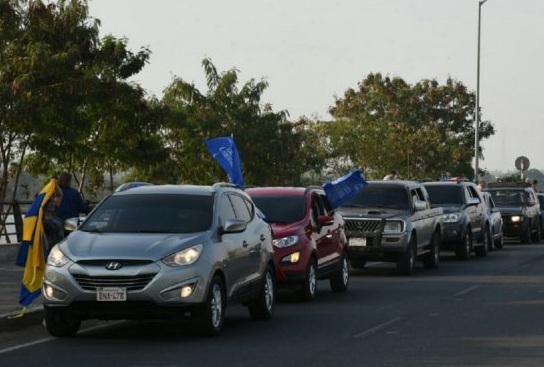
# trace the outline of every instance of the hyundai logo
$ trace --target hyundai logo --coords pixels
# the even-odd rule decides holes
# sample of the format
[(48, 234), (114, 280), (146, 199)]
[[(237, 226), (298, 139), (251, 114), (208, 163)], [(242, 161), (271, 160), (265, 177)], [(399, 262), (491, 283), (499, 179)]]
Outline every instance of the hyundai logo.
[(122, 266), (123, 265), (119, 262), (115, 261), (111, 261), (111, 262), (106, 263), (105, 268), (108, 270), (119, 270)]

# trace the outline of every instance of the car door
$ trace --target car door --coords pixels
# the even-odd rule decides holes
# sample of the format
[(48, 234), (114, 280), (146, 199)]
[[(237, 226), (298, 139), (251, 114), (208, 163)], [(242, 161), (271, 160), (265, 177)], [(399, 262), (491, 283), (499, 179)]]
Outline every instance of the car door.
[(322, 236), (324, 236), (322, 243), (323, 254), (322, 263), (325, 264), (338, 261), (340, 254), (339, 244), (341, 243), (342, 239), (340, 238), (342, 229), (342, 224), (340, 220), (335, 220), (335, 214), (328, 201), (324, 192), (323, 193), (317, 192), (316, 197), (318, 204), (319, 212), (321, 216), (329, 216), (332, 220), (328, 223), (321, 223), (320, 231)]
[[(470, 221), (472, 229), (473, 239), (478, 239), (483, 240), (484, 236), (485, 215), (485, 211), (483, 203), (483, 200), (475, 187), (470, 186), (466, 185), (464, 192), (466, 198), (466, 202), (469, 204), (465, 210), (469, 213)], [(475, 202), (478, 201), (478, 204), (470, 204), (471, 202)]]
[[(239, 233), (224, 233), (221, 237), (221, 245), (225, 253), (223, 261), (223, 267), (226, 277), (227, 287), (230, 298), (244, 291), (246, 278), (245, 269), (245, 264), (249, 255), (248, 250), (242, 246), (245, 239), (245, 232)], [(225, 192), (219, 199), (219, 220), (221, 228), (224, 228), (228, 219), (237, 219), (235, 211), (230, 199)]]
[(266, 238), (264, 232), (266, 228), (260, 220), (253, 220), (255, 213), (254, 206), (247, 200), (240, 195), (231, 193), (228, 195), (234, 208), (237, 219), (243, 220), (247, 225), (246, 230), (242, 234), (243, 236), (241, 245), (242, 245), (244, 256), (243, 255), (244, 262), (240, 265), (243, 267), (242, 276), (243, 283), (250, 285), (259, 280), (261, 272), (262, 256), (262, 243)]

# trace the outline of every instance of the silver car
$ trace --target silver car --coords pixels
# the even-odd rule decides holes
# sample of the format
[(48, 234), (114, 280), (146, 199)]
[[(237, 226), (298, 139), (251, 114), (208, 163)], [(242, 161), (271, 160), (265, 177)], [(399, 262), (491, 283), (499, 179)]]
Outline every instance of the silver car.
[(250, 197), (243, 191), (229, 184), (216, 184), (212, 186), (177, 185), (141, 186), (117, 192), (103, 200), (74, 232), (52, 249), (47, 262), (43, 288), (46, 329), (52, 336), (72, 336), (76, 334), (83, 319), (175, 319), (190, 316), (194, 332), (214, 337), (222, 330), (226, 304), (241, 303), (248, 306), (251, 317), (257, 319), (269, 319), (273, 316), (276, 289), (271, 227), (260, 216)]

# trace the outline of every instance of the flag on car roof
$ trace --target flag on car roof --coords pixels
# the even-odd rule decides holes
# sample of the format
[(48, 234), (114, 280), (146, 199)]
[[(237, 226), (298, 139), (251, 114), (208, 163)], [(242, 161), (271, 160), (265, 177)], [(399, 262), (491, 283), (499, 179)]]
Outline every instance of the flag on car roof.
[(243, 178), (239, 154), (234, 141), (233, 137), (226, 136), (228, 137), (222, 137), (205, 140), (206, 147), (212, 156), (226, 172), (230, 182), (240, 187), (244, 186)]
[(327, 198), (333, 209), (336, 209), (353, 197), (366, 186), (369, 185), (364, 178), (363, 178), (359, 169), (358, 169), (342, 177), (331, 182), (328, 182), (323, 185), (324, 191), (326, 192)]
[(57, 183), (52, 179), (41, 191), (36, 197), (25, 215), (23, 223), (23, 238), (16, 262), (18, 266), (24, 267), (24, 271), (19, 302), (25, 307), (29, 306), (35, 298), (40, 295), (46, 263), (46, 247), (44, 227), (43, 223), (44, 209), (48, 201), (53, 197)]

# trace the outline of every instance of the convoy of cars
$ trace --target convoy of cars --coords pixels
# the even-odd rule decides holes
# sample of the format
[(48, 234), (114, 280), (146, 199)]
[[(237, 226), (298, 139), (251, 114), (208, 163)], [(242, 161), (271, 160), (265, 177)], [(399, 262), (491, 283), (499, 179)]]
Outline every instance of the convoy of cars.
[(405, 275), (413, 273), (417, 259), (421, 259), (426, 269), (439, 266), (441, 251), (452, 251), (461, 259), (469, 259), (471, 251), (483, 256), (492, 250), (502, 248), (505, 238), (518, 237), (522, 242), (539, 241), (543, 230), (541, 208), (536, 193), (525, 185), (498, 184), (481, 191), (473, 184), (465, 181), (420, 183), (411, 181), (369, 181), (367, 186), (339, 208), (332, 208), (322, 187), (266, 187), (242, 189), (230, 184), (220, 183), (208, 186), (186, 185), (130, 185), (115, 192), (100, 202), (80, 225), (76, 217), (64, 223), (72, 233), (52, 249), (48, 257), (43, 286), (45, 325), (50, 335), (64, 337), (76, 335), (82, 321), (88, 319), (189, 319), (195, 334), (216, 336), (222, 331), (226, 307), (233, 304), (245, 305), (252, 319), (271, 319), (274, 313), (277, 287), (293, 289), (301, 300), (308, 301), (315, 299), (318, 279), (328, 279), (333, 292), (344, 292), (348, 290), (350, 267), (361, 268), (369, 261), (395, 262), (398, 270)]

